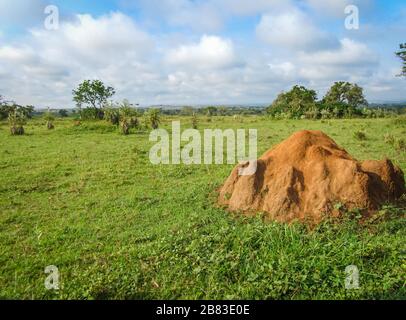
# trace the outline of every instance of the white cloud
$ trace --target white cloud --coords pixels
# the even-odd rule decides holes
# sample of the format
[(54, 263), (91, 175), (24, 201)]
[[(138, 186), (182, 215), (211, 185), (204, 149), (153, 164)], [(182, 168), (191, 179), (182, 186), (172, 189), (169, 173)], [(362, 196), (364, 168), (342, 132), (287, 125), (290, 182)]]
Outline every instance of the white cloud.
[(167, 55), (166, 59), (168, 63), (177, 66), (195, 69), (220, 68), (225, 68), (235, 66), (237, 62), (232, 43), (230, 40), (225, 40), (216, 36), (203, 35), (198, 44), (184, 45), (170, 51)]
[(147, 33), (143, 32), (129, 17), (120, 13), (112, 13), (106, 16), (95, 18), (89, 15), (78, 15), (76, 21), (62, 22), (58, 31), (48, 31), (44, 29), (33, 29), (23, 45), (8, 45), (0, 46), (0, 57), (2, 64), (0, 71), (0, 87), (11, 97), (17, 98), (20, 103), (44, 105), (45, 104), (71, 104), (70, 91), (82, 80), (88, 78), (100, 78), (108, 82), (114, 79), (116, 87), (125, 86), (124, 82), (135, 83), (142, 76), (148, 77), (149, 71), (141, 66), (147, 61), (154, 44)]
[[(314, 12), (298, 1), (261, 0), (257, 1), (231, 0), (207, 1), (165, 0), (152, 10), (151, 14), (162, 23), (158, 26), (150, 23), (141, 14), (136, 22), (130, 16), (117, 12), (97, 17), (88, 14), (78, 15), (71, 19), (61, 19), (60, 29), (56, 31), (46, 31), (40, 26), (23, 35), (0, 38), (0, 93), (23, 104), (33, 104), (40, 107), (48, 106), (65, 107), (74, 106), (70, 91), (83, 79), (98, 78), (117, 89), (115, 99), (127, 98), (134, 102), (145, 104), (162, 104), (249, 103), (270, 102), (282, 90), (286, 90), (296, 84), (301, 84), (323, 92), (336, 80), (357, 81), (373, 99), (388, 95), (392, 98), (402, 97), (404, 81), (392, 76), (400, 71), (400, 63), (394, 55), (401, 32), (397, 29), (385, 38), (366, 38), (361, 32), (348, 34), (341, 40), (320, 28), (313, 17)], [(252, 23), (252, 19), (246, 16), (261, 15), (259, 25), (248, 28), (244, 25), (242, 36), (236, 34), (228, 19)], [(220, 29), (227, 25), (227, 33), (206, 31)], [(395, 44), (389, 53), (385, 48), (390, 47), (391, 36)], [(386, 41), (383, 49), (381, 41)], [(256, 32), (258, 37), (251, 37)]]
[(280, 47), (292, 50), (298, 50), (313, 51), (333, 47), (337, 45), (337, 40), (332, 36), (320, 30), (312, 23), (310, 18), (298, 9), (292, 8), (290, 10), (277, 13), (270, 13), (263, 15), (256, 29), (257, 36), (264, 42), (277, 47)]
[(84, 61), (91, 65), (96, 64), (104, 64), (114, 63), (123, 59), (138, 59), (144, 56), (154, 46), (148, 35), (137, 26), (132, 19), (125, 15), (120, 13), (113, 13), (109, 15), (100, 17), (96, 19), (89, 15), (77, 15), (77, 19), (71, 22), (62, 24), (58, 31), (48, 31), (44, 29), (36, 29), (31, 31), (33, 38), (34, 45), (40, 46), (48, 60), (52, 60), (56, 62), (61, 62), (68, 56), (73, 59), (69, 63), (77, 61), (83, 62)]
[(307, 54), (301, 53), (301, 60), (305, 62), (309, 62), (321, 64), (338, 65), (369, 65), (374, 63), (377, 61), (377, 57), (365, 44), (352, 40), (348, 38), (345, 38), (340, 41), (341, 46), (340, 46), (339, 50), (329, 50), (313, 53)]
[(294, 78), (296, 75), (297, 69), (295, 65), (291, 62), (287, 61), (283, 62), (275, 63), (270, 63), (268, 64), (270, 71), (274, 74), (279, 77), (288, 78)]
[(375, 93), (368, 89), (368, 84), (372, 82), (379, 68), (379, 57), (369, 48), (364, 44), (345, 38), (340, 41), (340, 48), (336, 50), (328, 50), (312, 53), (301, 53), (297, 56), (295, 61), (297, 70), (297, 77), (318, 91), (320, 96), (326, 92), (333, 82), (340, 81), (347, 81), (357, 83), (365, 88), (365, 92), (368, 98), (375, 98)]

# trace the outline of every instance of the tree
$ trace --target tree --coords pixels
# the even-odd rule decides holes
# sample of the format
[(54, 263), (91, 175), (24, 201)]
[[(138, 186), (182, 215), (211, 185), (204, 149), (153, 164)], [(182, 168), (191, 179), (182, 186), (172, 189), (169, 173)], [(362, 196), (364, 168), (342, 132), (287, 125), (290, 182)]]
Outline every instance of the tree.
[(296, 118), (303, 116), (306, 112), (311, 111), (316, 109), (316, 104), (317, 94), (314, 90), (308, 89), (303, 86), (299, 86), (295, 85), (290, 91), (280, 93), (273, 103), (266, 110), (269, 114), (274, 115), (283, 113), (288, 114), (292, 117)]
[(123, 100), (119, 109), (119, 116), (120, 126), (122, 134), (126, 135), (130, 134), (129, 133), (130, 128), (137, 128), (139, 125), (138, 117), (139, 115), (138, 111), (134, 108), (132, 104), (130, 104), (128, 100)]
[(402, 60), (403, 64), (402, 71), (400, 75), (398, 76), (406, 76), (406, 43), (402, 43), (404, 44), (400, 44), (400, 51), (396, 52), (396, 55)]
[(329, 90), (323, 99), (323, 103), (327, 104), (329, 106), (333, 109), (336, 107), (348, 107), (354, 109), (364, 106), (368, 104), (365, 98), (363, 93), (363, 89), (356, 84), (340, 81), (342, 82), (335, 82), (333, 86)]
[(217, 112), (217, 108), (214, 106), (207, 106), (209, 107), (205, 108), (205, 113), (206, 111), (207, 116), (212, 116), (216, 114)]
[(119, 108), (117, 107), (112, 103), (108, 104), (110, 105), (105, 106), (103, 110), (104, 112), (104, 119), (114, 125), (119, 125), (120, 119), (120, 115)]
[(95, 113), (95, 116), (102, 120), (103, 114), (102, 108), (109, 98), (115, 94), (115, 91), (113, 87), (105, 86), (103, 82), (99, 80), (85, 80), (79, 85), (77, 89), (72, 91), (73, 95), (73, 100), (77, 105), (78, 107), (82, 107), (83, 104), (90, 108), (94, 109)]
[(18, 112), (23, 114), (25, 118), (32, 118), (32, 115), (34, 111), (34, 107), (32, 106), (23, 106), (19, 105), (12, 101), (6, 101), (0, 94), (0, 120), (2, 120), (8, 118), (9, 114), (13, 112), (14, 112), (15, 109), (18, 109)]
[(8, 115), (9, 115), (10, 111), (12, 111), (11, 105), (6, 101), (4, 99), (0, 94), (0, 120), (7, 119)]
[(24, 112), (17, 105), (13, 105), (10, 110), (8, 114), (8, 123), (9, 121), (11, 135), (23, 135), (24, 133), (24, 128), (23, 126), (26, 122), (26, 116)]
[(66, 117), (68, 117), (68, 111), (64, 109), (60, 109), (58, 112), (59, 116), (63, 118)]
[(148, 112), (147, 117), (148, 115), (149, 122), (153, 130), (158, 128), (160, 123), (161, 123), (160, 116), (161, 111), (158, 109), (150, 109)]
[(34, 106), (27, 105), (29, 106), (19, 106), (20, 110), (24, 113), (25, 117), (29, 118), (30, 119), (31, 119), (34, 111)]

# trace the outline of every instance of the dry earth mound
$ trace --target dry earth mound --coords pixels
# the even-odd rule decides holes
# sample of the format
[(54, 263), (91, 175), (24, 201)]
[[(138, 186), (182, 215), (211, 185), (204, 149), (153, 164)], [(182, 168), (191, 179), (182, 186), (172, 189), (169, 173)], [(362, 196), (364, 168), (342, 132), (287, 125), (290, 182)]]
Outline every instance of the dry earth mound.
[(405, 191), (405, 183), (403, 171), (387, 159), (380, 161), (371, 160), (360, 162), (356, 160), (324, 133), (320, 131), (312, 131), (304, 130), (296, 133), (264, 154), (258, 161), (256, 173), (249, 176), (238, 176), (238, 169), (249, 164), (241, 164), (236, 166), (220, 190), (219, 203), (227, 206), (230, 210), (249, 212), (259, 211), (266, 212), (266, 219), (288, 222), (295, 220), (308, 220), (316, 223), (320, 221), (327, 215), (339, 216), (338, 206), (351, 210), (357, 208), (368, 214), (376, 210), (384, 203), (394, 201), (402, 196)]

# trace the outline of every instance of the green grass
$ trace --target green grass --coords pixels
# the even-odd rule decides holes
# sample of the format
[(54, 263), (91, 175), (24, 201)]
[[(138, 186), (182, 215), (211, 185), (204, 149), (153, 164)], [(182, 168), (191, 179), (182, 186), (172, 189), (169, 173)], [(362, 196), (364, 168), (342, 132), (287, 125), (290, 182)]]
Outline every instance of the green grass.
[[(327, 221), (311, 231), (299, 224), (288, 225), (273, 223), (263, 224), (261, 217), (247, 218), (233, 215), (215, 206), (215, 191), (231, 172), (233, 165), (151, 165), (148, 158), (149, 147), (148, 132), (137, 132), (127, 136), (118, 135), (116, 128), (101, 122), (87, 122), (75, 128), (71, 119), (55, 121), (55, 130), (48, 131), (40, 120), (33, 120), (25, 126), (27, 136), (10, 137), (7, 124), (3, 123), (0, 129), (0, 298), (37, 299), (280, 299), (405, 299), (406, 249), (405, 245), (406, 227), (404, 209), (387, 207), (375, 221), (363, 226), (349, 219), (339, 224)], [(406, 154), (386, 142), (384, 136), (390, 133), (396, 140), (406, 136), (405, 121), (390, 119), (308, 121), (283, 120), (277, 121), (253, 116), (237, 121), (231, 117), (213, 117), (211, 123), (199, 118), (199, 128), (257, 128), (259, 154), (301, 129), (316, 129), (324, 131), (359, 160), (389, 157), (406, 172)], [(56, 264), (61, 274), (61, 288), (58, 292), (46, 290), (44, 267)], [(345, 266), (356, 264), (360, 271), (360, 290), (345, 290)], [(363, 131), (368, 139), (360, 141), (353, 136), (358, 131)], [(182, 118), (183, 128), (191, 128), (191, 118)], [(172, 118), (166, 117), (163, 122), (165, 128), (169, 128)]]

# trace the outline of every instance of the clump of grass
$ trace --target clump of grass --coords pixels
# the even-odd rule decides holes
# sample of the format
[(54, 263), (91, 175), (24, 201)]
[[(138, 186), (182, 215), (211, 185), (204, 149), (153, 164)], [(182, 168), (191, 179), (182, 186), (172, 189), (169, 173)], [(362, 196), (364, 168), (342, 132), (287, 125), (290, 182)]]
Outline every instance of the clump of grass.
[(392, 120), (392, 123), (396, 126), (398, 126), (402, 127), (406, 125), (406, 116), (400, 116)]
[(122, 118), (120, 122), (120, 133), (124, 135), (129, 135), (130, 126), (126, 118)]
[(396, 151), (401, 152), (406, 152), (406, 141), (402, 138), (398, 139), (396, 139), (394, 143), (394, 147)]
[(354, 138), (361, 141), (366, 140), (367, 140), (367, 137), (364, 131), (358, 130), (353, 133)]
[(384, 142), (394, 147), (397, 152), (405, 152), (406, 150), (406, 143), (404, 139), (402, 138), (397, 139), (391, 134), (388, 133), (384, 135)]
[(395, 139), (393, 135), (389, 133), (386, 133), (384, 136), (384, 142), (390, 145), (394, 145), (395, 141)]
[(197, 117), (195, 113), (193, 113), (192, 118), (192, 127), (193, 129), (197, 129), (198, 128), (197, 124), (198, 126), (198, 121)]

